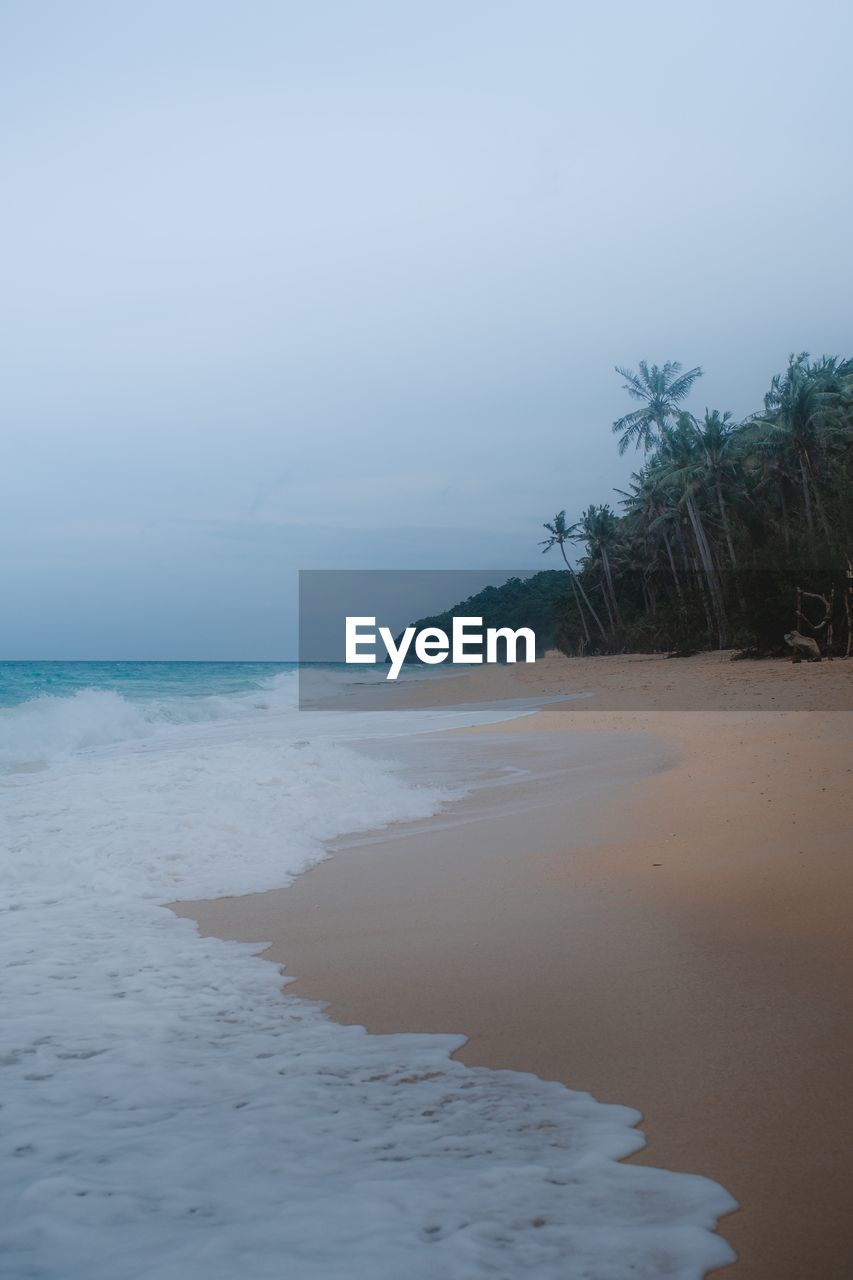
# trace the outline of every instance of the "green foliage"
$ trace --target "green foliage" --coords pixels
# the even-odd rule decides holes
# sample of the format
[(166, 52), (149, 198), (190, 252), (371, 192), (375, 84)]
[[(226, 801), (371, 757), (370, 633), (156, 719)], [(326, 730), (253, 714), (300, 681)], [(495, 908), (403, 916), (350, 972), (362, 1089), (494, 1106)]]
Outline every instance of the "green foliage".
[[(612, 424), (622, 453), (632, 444), (643, 451), (643, 463), (626, 492), (619, 492), (624, 515), (616, 515), (609, 506), (590, 505), (573, 525), (561, 514), (548, 524), (545, 550), (558, 545), (569, 569), (557, 640), (569, 652), (677, 649), (732, 645), (771, 651), (782, 649), (784, 631), (810, 624), (796, 614), (797, 588), (832, 599), (835, 648), (845, 648), (849, 626), (845, 604), (849, 565), (853, 557), (853, 360), (825, 356), (813, 362), (806, 353), (791, 356), (786, 370), (773, 378), (762, 410), (737, 425), (730, 413), (707, 409), (699, 420), (682, 405), (702, 371), (697, 367), (684, 374), (674, 361), (660, 367), (641, 362), (638, 373), (619, 368), (628, 395), (641, 405)], [(571, 541), (584, 547), (578, 566), (572, 566), (564, 550)], [(824, 644), (827, 628), (813, 632)]]
[[(620, 368), (628, 395), (641, 405), (612, 424), (622, 453), (633, 443), (644, 455), (627, 491), (618, 491), (621, 516), (607, 504), (590, 504), (572, 524), (562, 510), (544, 525), (543, 552), (559, 549), (566, 568), (488, 588), (437, 617), (418, 621), (450, 632), (453, 615), (480, 616), (486, 627), (533, 627), (541, 651), (555, 645), (570, 653), (691, 650), (727, 645), (760, 652), (782, 652), (784, 632), (795, 629), (814, 635), (825, 648), (829, 628), (814, 626), (822, 620), (821, 602), (797, 614), (798, 588), (830, 600), (835, 651), (847, 648), (853, 548), (853, 360), (824, 356), (814, 362), (806, 353), (790, 356), (786, 370), (773, 378), (761, 411), (736, 424), (728, 412), (707, 408), (699, 419), (683, 406), (702, 369), (683, 371), (676, 361), (655, 367), (641, 361), (637, 373)], [(582, 548), (576, 564), (567, 553)]]
[[(437, 627), (450, 635), (453, 617), (460, 616), (482, 617), (484, 628), (494, 627), (533, 628), (537, 641), (537, 650), (540, 654), (556, 646), (560, 624), (560, 610), (564, 602), (567, 588), (565, 571), (547, 570), (524, 579), (513, 577), (499, 587), (490, 586), (438, 615), (417, 620), (414, 624), (418, 630), (428, 627)], [(411, 655), (408, 660), (417, 661)]]
[(667, 362), (660, 368), (640, 360), (638, 373), (619, 367), (615, 370), (625, 379), (624, 388), (632, 399), (641, 402), (642, 407), (623, 416), (613, 424), (613, 431), (620, 436), (618, 452), (623, 453), (633, 444), (637, 447), (642, 446), (645, 452), (652, 448), (666, 428), (677, 415), (681, 403), (688, 395), (696, 379), (702, 376), (702, 370), (699, 366), (683, 374), (679, 362)]

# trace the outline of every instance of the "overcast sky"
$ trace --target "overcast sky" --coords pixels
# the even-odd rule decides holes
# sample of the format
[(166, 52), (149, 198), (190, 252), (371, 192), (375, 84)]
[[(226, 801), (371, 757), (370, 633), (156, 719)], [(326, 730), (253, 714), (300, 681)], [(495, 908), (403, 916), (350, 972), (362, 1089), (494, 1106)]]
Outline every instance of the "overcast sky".
[(539, 1), (173, 0), (1, 0), (0, 97), (2, 132), (0, 411), (0, 657), (292, 657), (297, 568), (558, 566), (538, 553), (541, 523), (557, 510), (612, 500), (636, 461), (618, 459), (609, 423), (628, 407), (613, 365), (672, 359), (707, 369), (692, 403), (748, 412), (791, 351), (853, 353), (853, 256), (850, 252), (853, 10), (848, 3), (588, 3)]

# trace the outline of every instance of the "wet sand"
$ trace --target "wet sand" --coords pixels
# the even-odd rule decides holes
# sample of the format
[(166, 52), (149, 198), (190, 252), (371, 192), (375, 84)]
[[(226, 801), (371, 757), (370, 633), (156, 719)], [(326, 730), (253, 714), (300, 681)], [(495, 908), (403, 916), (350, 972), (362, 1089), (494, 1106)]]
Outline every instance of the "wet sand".
[[(458, 1031), (470, 1037), (458, 1056), (467, 1062), (527, 1070), (641, 1109), (649, 1145), (635, 1160), (714, 1176), (743, 1206), (720, 1226), (740, 1256), (728, 1273), (739, 1280), (846, 1280), (853, 1274), (850, 1075), (853, 1062), (853, 926), (853, 662), (796, 668), (784, 663), (722, 663), (705, 657), (681, 662), (629, 659), (551, 660), (512, 672), (483, 672), (427, 690), (430, 700), (496, 696), (499, 686), (515, 694), (597, 687), (596, 699), (555, 705), (500, 729), (508, 744), (564, 735), (568, 752), (587, 740), (591, 760), (609, 733), (644, 733), (645, 762), (594, 796), (553, 777), (530, 791), (502, 795), (499, 812), (473, 804), (464, 821), (393, 832), (344, 848), (284, 891), (177, 908), (220, 937), (273, 941), (267, 955), (298, 977), (290, 991), (329, 1002), (330, 1016), (376, 1031)], [(472, 745), (495, 729), (456, 732)]]

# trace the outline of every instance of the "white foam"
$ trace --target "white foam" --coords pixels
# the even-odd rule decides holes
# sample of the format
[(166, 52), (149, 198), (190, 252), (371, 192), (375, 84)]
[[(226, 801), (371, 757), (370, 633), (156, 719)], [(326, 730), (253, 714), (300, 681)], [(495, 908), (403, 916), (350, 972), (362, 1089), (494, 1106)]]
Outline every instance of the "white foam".
[(264, 687), (236, 694), (187, 697), (162, 697), (132, 700), (111, 689), (82, 688), (67, 696), (43, 694), (16, 706), (0, 708), (0, 761), (8, 764), (47, 760), (82, 750), (160, 735), (172, 727), (184, 724), (204, 724), (220, 721), (241, 721), (273, 711), (292, 712), (296, 704), (296, 672), (286, 672), (267, 681)]
[(246, 946), (205, 939), (158, 904), (169, 898), (243, 892), (282, 884), (324, 855), (324, 842), (341, 833), (435, 813), (449, 796), (441, 787), (415, 788), (384, 761), (360, 755), (340, 737), (472, 720), (472, 712), (313, 718), (289, 712), (290, 677), (257, 694), (194, 700), (194, 707), (136, 704), (95, 692), (16, 710), (24, 731), (4, 739), (10, 761), (40, 761), (41, 772), (8, 772), (2, 779), (4, 904), (0, 945), (6, 978), (3, 1023), (0, 1272), (22, 1280), (224, 1280), (290, 1276), (297, 1280), (372, 1280), (535, 1276), (539, 1279), (698, 1277), (733, 1256), (711, 1227), (734, 1203), (708, 1180), (615, 1163), (641, 1144), (635, 1113), (527, 1076), (467, 1068), (448, 1059), (458, 1037), (373, 1035), (331, 1023), (317, 1007), (281, 994), (278, 972)]

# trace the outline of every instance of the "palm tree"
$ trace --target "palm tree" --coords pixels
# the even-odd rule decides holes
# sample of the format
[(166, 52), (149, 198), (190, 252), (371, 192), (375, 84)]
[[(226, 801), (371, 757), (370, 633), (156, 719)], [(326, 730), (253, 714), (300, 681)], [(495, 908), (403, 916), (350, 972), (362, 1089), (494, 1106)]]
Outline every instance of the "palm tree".
[(685, 600), (673, 550), (670, 533), (679, 516), (671, 485), (665, 484), (660, 463), (654, 458), (651, 463), (631, 475), (630, 491), (615, 490), (620, 495), (627, 514), (626, 518), (654, 548), (659, 542), (663, 544), (679, 605), (684, 608)]
[(752, 426), (758, 429), (759, 448), (792, 470), (800, 487), (806, 524), (809, 534), (815, 534), (814, 507), (825, 534), (829, 537), (829, 527), (823, 508), (818, 482), (819, 460), (834, 431), (841, 428), (841, 414), (846, 398), (846, 366), (833, 357), (825, 357), (812, 365), (807, 352), (789, 356), (788, 368), (783, 375), (775, 375), (765, 399), (764, 413), (752, 419)]
[(726, 639), (726, 616), (717, 563), (712, 546), (697, 499), (703, 488), (704, 460), (701, 451), (700, 437), (693, 416), (682, 411), (674, 427), (665, 429), (657, 455), (661, 463), (663, 476), (679, 493), (679, 502), (687, 514), (703, 574), (706, 582), (718, 633), (719, 648), (724, 648)]
[(677, 417), (681, 404), (687, 397), (694, 383), (703, 374), (700, 366), (683, 373), (681, 363), (667, 361), (661, 369), (655, 365), (649, 367), (646, 361), (640, 361), (638, 373), (617, 366), (616, 371), (625, 379), (624, 388), (632, 399), (641, 402), (642, 407), (625, 415), (613, 423), (613, 432), (620, 435), (619, 453), (624, 454), (631, 444), (647, 453), (654, 443), (659, 441), (668, 425)]
[(621, 618), (615, 590), (610, 555), (619, 542), (619, 519), (608, 505), (597, 506), (593, 504), (584, 511), (580, 519), (568, 531), (573, 540), (585, 542), (591, 559), (598, 559), (601, 565), (603, 582), (603, 594), (614, 631), (621, 628)]
[(540, 543), (544, 554), (556, 545), (560, 550), (568, 571), (574, 595), (580, 615), (587, 644), (591, 642), (590, 634), (581, 598), (598, 628), (603, 639), (607, 641), (607, 633), (589, 599), (581, 581), (576, 574), (566, 554), (565, 545), (571, 538), (571, 532), (566, 523), (565, 509), (555, 515), (552, 522), (545, 522), (543, 526), (550, 536)]
[(740, 481), (741, 452), (731, 412), (710, 411), (706, 408), (703, 421), (695, 426), (704, 463), (704, 468), (708, 483), (716, 496), (722, 526), (732, 568), (737, 570), (737, 561), (728, 509), (724, 491)]
[[(613, 425), (623, 454), (632, 444), (646, 453), (623, 493), (619, 517), (607, 506), (590, 505), (571, 526), (561, 511), (545, 528), (549, 536), (542, 547), (559, 546), (569, 573), (580, 622), (571, 614), (578, 634), (605, 639), (607, 649), (642, 640), (691, 647), (698, 643), (755, 640), (759, 648), (773, 647), (786, 629), (797, 590), (817, 584), (827, 600), (843, 601), (850, 650), (853, 640), (853, 528), (853, 360), (826, 356), (813, 360), (805, 353), (791, 356), (785, 369), (773, 380), (762, 410), (737, 425), (730, 413), (708, 408), (698, 417), (686, 409), (687, 396), (702, 371), (698, 366), (685, 373), (677, 363), (618, 370), (635, 405)], [(565, 546), (572, 541), (586, 544), (576, 570)]]

